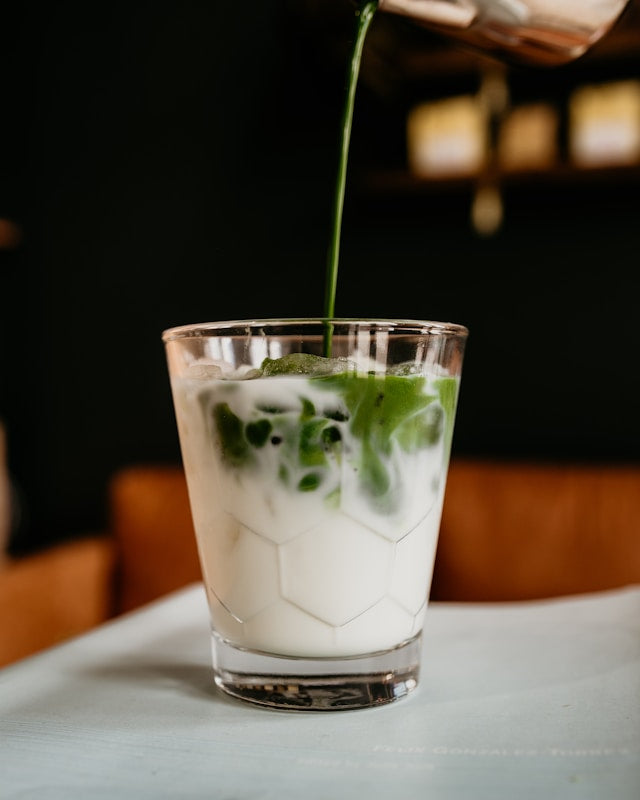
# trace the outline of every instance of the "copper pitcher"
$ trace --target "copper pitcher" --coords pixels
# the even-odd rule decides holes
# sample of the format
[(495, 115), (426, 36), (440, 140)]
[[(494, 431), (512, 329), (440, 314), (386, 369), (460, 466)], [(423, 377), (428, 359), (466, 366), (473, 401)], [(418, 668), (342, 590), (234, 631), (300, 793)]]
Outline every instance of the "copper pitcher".
[(418, 23), (446, 36), (464, 41), (482, 50), (520, 61), (551, 66), (568, 62), (580, 56), (604, 36), (617, 20), (629, 0), (378, 0), (378, 10), (408, 16)]

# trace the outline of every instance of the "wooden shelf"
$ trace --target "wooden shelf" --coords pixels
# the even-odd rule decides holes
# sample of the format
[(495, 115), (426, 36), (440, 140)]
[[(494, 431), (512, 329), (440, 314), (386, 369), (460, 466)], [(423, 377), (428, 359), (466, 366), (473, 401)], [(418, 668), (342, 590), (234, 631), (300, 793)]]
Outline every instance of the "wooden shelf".
[(631, 184), (640, 183), (640, 164), (629, 166), (615, 166), (584, 168), (565, 164), (559, 164), (547, 170), (509, 170), (489, 169), (480, 173), (450, 176), (417, 177), (408, 170), (399, 169), (373, 172), (363, 177), (360, 182), (362, 190), (378, 194), (394, 194), (411, 195), (446, 190), (454, 191), (467, 189), (481, 181), (494, 181), (505, 187), (512, 186), (558, 185), (562, 186), (597, 185), (597, 186)]

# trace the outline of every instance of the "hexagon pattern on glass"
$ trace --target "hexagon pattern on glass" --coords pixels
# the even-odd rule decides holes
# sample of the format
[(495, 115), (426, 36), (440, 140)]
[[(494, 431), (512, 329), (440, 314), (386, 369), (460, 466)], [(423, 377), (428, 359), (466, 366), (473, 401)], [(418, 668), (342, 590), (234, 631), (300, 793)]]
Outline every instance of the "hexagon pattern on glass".
[(253, 531), (226, 511), (219, 519), (215, 533), (205, 539), (209, 568), (207, 575), (208, 591), (216, 626), (222, 635), (232, 641), (250, 642), (252, 648), (269, 652), (280, 647), (290, 655), (307, 655), (320, 647), (347, 655), (356, 654), (363, 648), (383, 649), (396, 646), (398, 638), (409, 639), (421, 630), (426, 604), (425, 590), (432, 570), (439, 515), (439, 502), (430, 513), (396, 543), (364, 524), (338, 512), (339, 520), (315, 525), (277, 545), (261, 531)]
[(221, 495), (224, 499), (226, 511), (235, 515), (238, 520), (248, 528), (277, 544), (287, 541), (295, 537), (309, 528), (322, 516), (322, 507), (311, 507), (304, 494), (295, 495), (275, 482), (264, 483), (254, 480), (252, 475), (246, 478), (233, 475), (222, 476), (223, 484)]
[(367, 649), (374, 650), (385, 650), (398, 644), (397, 639), (398, 631), (402, 632), (404, 641), (412, 637), (413, 617), (392, 599), (384, 596), (376, 604), (354, 619), (336, 629), (336, 645), (343, 650), (349, 649), (354, 652), (361, 652)]
[[(319, 525), (280, 547), (281, 582), (283, 596), (306, 611), (332, 625), (339, 626), (358, 616), (384, 596), (388, 588), (394, 546), (363, 525), (344, 516), (337, 525), (333, 520)], [(356, 573), (359, 577), (358, 581), (353, 581)]]
[(302, 656), (321, 650), (335, 650), (334, 630), (331, 625), (311, 616), (285, 600), (279, 600), (245, 622), (245, 639), (251, 643), (252, 648), (268, 652), (276, 652)]
[(280, 594), (277, 549), (272, 542), (251, 530), (228, 513), (220, 517), (220, 526), (214, 535), (206, 537), (207, 560), (208, 568), (207, 580), (213, 592), (223, 606), (238, 620), (246, 620), (277, 600)]
[[(443, 443), (441, 439), (437, 444), (424, 452), (412, 455), (412, 469), (403, 472), (401, 482), (395, 489), (397, 493), (397, 508), (393, 513), (379, 514), (375, 508), (369, 508), (361, 502), (358, 473), (343, 466), (341, 478), (342, 492), (341, 510), (346, 514), (392, 542), (397, 542), (413, 530), (422, 520), (428, 516), (440, 496), (440, 472), (444, 462)], [(425, 476), (433, 476), (431, 481), (425, 480)], [(409, 503), (408, 498), (413, 498)]]
[(431, 524), (431, 520), (427, 517), (396, 544), (394, 568), (389, 595), (399, 603), (413, 615), (417, 614), (425, 601), (425, 587), (430, 586), (437, 541), (437, 529)]

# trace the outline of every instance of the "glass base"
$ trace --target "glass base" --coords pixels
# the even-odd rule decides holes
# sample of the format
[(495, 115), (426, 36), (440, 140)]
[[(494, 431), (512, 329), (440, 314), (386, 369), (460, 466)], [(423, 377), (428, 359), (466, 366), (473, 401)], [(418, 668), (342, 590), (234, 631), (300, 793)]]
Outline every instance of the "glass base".
[(417, 636), (393, 649), (368, 655), (332, 658), (282, 657), (235, 647), (214, 633), (212, 640), (213, 662), (215, 683), (225, 693), (239, 699), (268, 708), (295, 711), (328, 711), (362, 709), (386, 704), (402, 698), (416, 688), (418, 682), (421, 645), (421, 635)]

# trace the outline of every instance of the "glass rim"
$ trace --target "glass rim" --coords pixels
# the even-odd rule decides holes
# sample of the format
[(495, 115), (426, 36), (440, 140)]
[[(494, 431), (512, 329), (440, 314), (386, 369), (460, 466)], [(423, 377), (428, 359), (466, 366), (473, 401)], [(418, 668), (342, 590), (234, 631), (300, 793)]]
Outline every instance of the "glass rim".
[(188, 324), (167, 328), (162, 333), (162, 341), (166, 343), (183, 339), (202, 338), (226, 331), (231, 335), (240, 336), (250, 331), (255, 328), (294, 328), (298, 326), (326, 326), (330, 325), (341, 326), (353, 325), (360, 328), (372, 327), (385, 328), (389, 331), (394, 331), (424, 335), (446, 335), (466, 338), (469, 332), (466, 326), (456, 323), (427, 320), (406, 319), (396, 318), (302, 317), (300, 318), (262, 318), (231, 320)]

